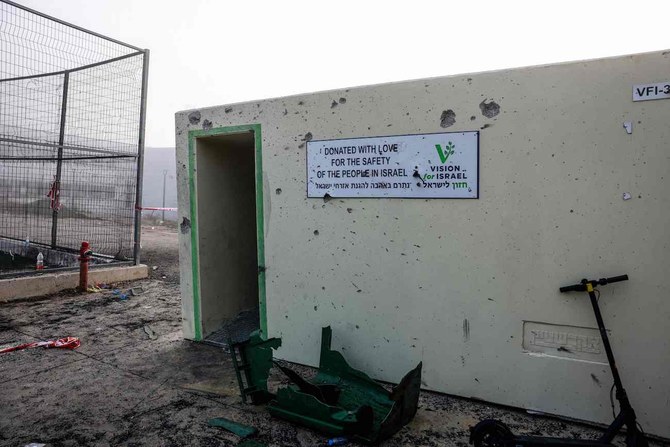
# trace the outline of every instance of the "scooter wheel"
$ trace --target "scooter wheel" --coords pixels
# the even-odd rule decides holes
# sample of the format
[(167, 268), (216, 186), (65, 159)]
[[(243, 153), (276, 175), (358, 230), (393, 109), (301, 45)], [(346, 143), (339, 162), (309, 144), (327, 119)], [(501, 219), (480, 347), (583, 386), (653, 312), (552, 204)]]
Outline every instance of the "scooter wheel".
[(505, 447), (510, 439), (514, 437), (509, 428), (501, 422), (492, 419), (488, 419), (480, 422), (471, 430), (470, 442), (476, 447)]
[(631, 435), (630, 433), (626, 438), (626, 447), (648, 447), (648, 442), (644, 434), (639, 432), (639, 431)]

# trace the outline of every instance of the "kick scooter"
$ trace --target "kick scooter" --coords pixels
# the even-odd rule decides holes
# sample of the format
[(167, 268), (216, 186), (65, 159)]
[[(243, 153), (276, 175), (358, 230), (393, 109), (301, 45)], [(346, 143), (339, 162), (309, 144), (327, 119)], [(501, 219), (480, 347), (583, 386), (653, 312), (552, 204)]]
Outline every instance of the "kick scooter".
[(596, 293), (596, 287), (615, 282), (629, 280), (627, 275), (613, 277), (596, 280), (583, 279), (581, 283), (559, 288), (560, 292), (588, 292), (613, 378), (616, 391), (616, 398), (619, 402), (620, 410), (619, 414), (599, 439), (575, 439), (518, 435), (514, 435), (508, 427), (500, 421), (492, 419), (483, 420), (471, 429), (470, 443), (477, 447), (599, 447), (612, 446), (611, 442), (624, 425), (626, 426), (626, 447), (647, 447), (648, 443), (642, 430), (637, 423), (635, 413), (629, 401), (617, 369), (613, 353), (599, 307)]

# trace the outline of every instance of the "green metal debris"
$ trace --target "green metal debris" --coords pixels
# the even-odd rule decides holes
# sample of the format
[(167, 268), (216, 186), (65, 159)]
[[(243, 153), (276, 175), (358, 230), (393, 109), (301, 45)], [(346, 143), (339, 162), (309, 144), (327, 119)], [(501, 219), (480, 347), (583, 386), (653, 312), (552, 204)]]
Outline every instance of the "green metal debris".
[(219, 427), (229, 431), (241, 437), (241, 438), (245, 438), (256, 434), (257, 430), (256, 428), (241, 424), (225, 418), (213, 418), (208, 421), (208, 425), (215, 427)]
[(253, 440), (252, 440), (246, 439), (248, 440), (244, 440), (237, 444), (237, 447), (267, 447), (267, 444)]
[[(249, 340), (240, 343), (234, 344), (230, 342), (232, 358), (242, 398), (245, 403), (247, 402), (247, 397), (251, 397), (252, 403), (257, 404), (266, 403), (274, 397), (267, 389), (267, 380), (272, 364), (272, 350), (281, 346), (281, 339), (275, 338), (267, 340), (263, 340), (260, 335), (260, 331), (256, 330), (251, 334)], [(239, 360), (236, 352), (239, 352), (240, 357)]]
[[(330, 327), (324, 327), (322, 333), (320, 363), (317, 376), (311, 381), (307, 381), (293, 370), (276, 364), (292, 383), (288, 387), (280, 388), (275, 396), (267, 391), (267, 381), (272, 360), (272, 349), (281, 345), (281, 339), (262, 340), (256, 331), (247, 342), (233, 345), (231, 350), (238, 373), (243, 399), (250, 394), (254, 403), (269, 402), (268, 410), (272, 415), (336, 436), (346, 436), (368, 444), (375, 444), (393, 435), (413, 418), (417, 410), (421, 376), (421, 363), (404, 377), (390, 392), (364, 373), (349, 366), (342, 354), (331, 349), (332, 333)], [(242, 384), (242, 371), (246, 375), (247, 385)], [(241, 356), (244, 369), (239, 364), (236, 352)]]

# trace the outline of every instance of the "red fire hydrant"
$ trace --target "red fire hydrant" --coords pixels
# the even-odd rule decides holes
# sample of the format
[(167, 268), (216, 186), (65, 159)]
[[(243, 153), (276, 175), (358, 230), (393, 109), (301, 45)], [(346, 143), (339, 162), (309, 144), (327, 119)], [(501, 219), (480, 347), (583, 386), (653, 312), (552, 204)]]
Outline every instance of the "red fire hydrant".
[(83, 241), (81, 245), (79, 261), (80, 261), (80, 275), (79, 288), (81, 292), (86, 292), (88, 288), (88, 266), (91, 259), (92, 250), (90, 248), (89, 242)]

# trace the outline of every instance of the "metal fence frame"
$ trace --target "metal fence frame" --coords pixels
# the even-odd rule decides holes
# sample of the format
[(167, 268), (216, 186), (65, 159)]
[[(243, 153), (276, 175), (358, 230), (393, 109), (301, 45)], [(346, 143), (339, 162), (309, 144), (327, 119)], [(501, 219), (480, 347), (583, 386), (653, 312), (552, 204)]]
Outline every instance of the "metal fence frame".
[[(106, 152), (102, 150), (92, 151), (103, 153), (90, 156), (71, 157), (66, 160), (82, 160), (96, 158), (136, 158), (136, 178), (133, 223), (133, 264), (140, 264), (141, 221), (143, 168), (144, 156), (149, 56), (149, 50), (136, 47), (80, 27), (8, 0), (0, 0), (0, 2), (46, 20), (66, 27), (74, 33), (83, 33), (135, 51), (121, 56), (89, 64), (63, 70), (0, 79), (0, 83), (43, 78), (49, 76), (63, 76), (62, 91), (62, 102), (60, 108), (60, 125), (58, 141), (58, 145), (42, 141), (31, 141), (19, 138), (13, 140), (0, 135), (0, 143), (13, 144), (26, 144), (50, 147), (57, 150), (56, 158), (50, 157), (44, 159), (56, 162), (56, 172), (53, 180), (59, 187), (61, 179), (64, 149), (80, 150), (80, 147), (69, 147), (66, 143), (66, 125), (68, 117), (68, 100), (71, 74), (138, 56), (142, 56), (142, 68), (137, 150), (136, 154)], [(72, 247), (58, 246), (58, 228), (59, 212), (55, 207), (52, 214), (51, 239), (49, 247), (44, 242), (36, 244), (56, 250), (68, 252), (76, 252), (79, 247)], [(0, 237), (7, 239), (18, 239), (4, 236), (0, 227)], [(109, 254), (100, 256), (110, 258)], [(40, 160), (40, 158), (31, 158), (31, 160)], [(11, 159), (14, 157), (7, 157), (3, 160)]]

